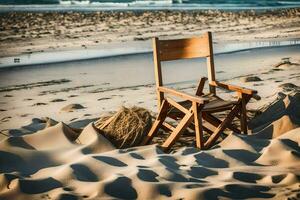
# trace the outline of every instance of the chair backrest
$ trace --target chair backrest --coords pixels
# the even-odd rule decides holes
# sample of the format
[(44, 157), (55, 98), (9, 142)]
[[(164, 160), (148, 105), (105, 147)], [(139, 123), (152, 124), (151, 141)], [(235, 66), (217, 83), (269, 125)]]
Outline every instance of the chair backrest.
[[(157, 38), (153, 38), (153, 54), (155, 71), (156, 87), (163, 86), (161, 64), (162, 61), (168, 61), (180, 59), (185, 59), (207, 57), (207, 62), (208, 78), (209, 82), (215, 81), (215, 74), (213, 53), (212, 36), (211, 32), (207, 32), (201, 36), (192, 38), (171, 40), (160, 40)], [(165, 95), (161, 92), (157, 91), (158, 99), (159, 108)], [(210, 85), (210, 93), (215, 93), (215, 87)]]

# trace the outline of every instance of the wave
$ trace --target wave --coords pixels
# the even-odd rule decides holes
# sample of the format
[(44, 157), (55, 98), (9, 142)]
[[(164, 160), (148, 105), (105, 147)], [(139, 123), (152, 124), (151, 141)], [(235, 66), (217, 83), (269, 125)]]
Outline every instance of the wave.
[(266, 7), (276, 7), (284, 5), (287, 6), (295, 6), (300, 5), (300, 3), (298, 0), (282, 1), (275, 0), (265, 1), (256, 0), (252, 1), (228, 0), (227, 1), (221, 0), (164, 0), (81, 0), (60, 0), (60, 4), (87, 5), (113, 6), (125, 5), (130, 6), (137, 6), (141, 5), (148, 6), (164, 5), (185, 6), (208, 7), (216, 7), (220, 8), (225, 7), (236, 7), (234, 8), (243, 7), (261, 7), (259, 6)]
[(202, 7), (206, 8), (208, 7), (212, 8), (233, 7), (240, 8), (249, 7), (253, 8), (264, 7), (300, 6), (300, 0), (270, 0), (266, 1), (256, 0), (249, 1), (245, 0), (225, 0), (227, 1), (221, 0), (1, 0), (0, 5), (33, 5), (54, 4), (66, 6), (67, 5), (90, 6), (110, 6), (114, 7), (123, 6), (144, 6), (148, 7), (155, 6), (190, 6)]
[(26, 5), (43, 4), (60, 4), (60, 1), (62, 0), (1, 0), (0, 4), (5, 5)]
[(296, 5), (299, 5), (300, 3), (298, 0), (296, 1), (278, 1), (279, 4), (283, 4), (294, 5), (292, 4)]
[(167, 9), (170, 10), (228, 10), (232, 11), (247, 10), (266, 10), (294, 8), (300, 8), (300, 0), (274, 0), (266, 1), (254, 0), (250, 1), (242, 0), (192, 0), (1, 0), (0, 5), (0, 13), (15, 11), (13, 12), (62, 12), (71, 11), (78, 12), (109, 11), (126, 11), (163, 10)]
[(114, 7), (123, 6), (143, 6), (168, 5), (173, 5), (173, 0), (139, 0), (133, 1), (128, 0), (116, 1), (93, 1), (80, 1), (76, 0), (72, 1), (68, 0), (64, 1), (65, 0), (61, 0), (60, 3), (60, 4), (65, 5), (78, 5), (105, 6), (110, 6)]

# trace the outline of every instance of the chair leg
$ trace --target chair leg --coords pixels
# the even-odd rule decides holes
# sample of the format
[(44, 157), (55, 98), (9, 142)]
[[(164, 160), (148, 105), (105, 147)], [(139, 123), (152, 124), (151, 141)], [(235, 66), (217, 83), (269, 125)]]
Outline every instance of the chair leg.
[(214, 143), (220, 135), (222, 131), (226, 128), (227, 128), (228, 124), (230, 124), (238, 112), (239, 112), (240, 108), (240, 104), (238, 103), (239, 104), (233, 107), (233, 108), (227, 116), (216, 129), (214, 132), (206, 142), (204, 146), (206, 148), (210, 148)]
[(167, 116), (167, 113), (169, 108), (169, 104), (164, 99), (163, 101), (158, 115), (149, 132), (145, 138), (142, 142), (141, 145), (146, 145), (150, 143), (150, 142), (153, 138), (161, 126)]
[(198, 106), (196, 102), (193, 102), (192, 107), (194, 115), (194, 122), (196, 138), (196, 147), (201, 149), (205, 146), (202, 145), (204, 144), (203, 139), (203, 135), (202, 118), (202, 113), (201, 111), (203, 106), (198, 108)]
[(169, 151), (171, 147), (177, 140), (183, 131), (188, 127), (191, 122), (193, 118), (193, 112), (190, 112), (186, 114), (180, 122), (175, 129), (163, 144), (162, 147), (162, 148), (165, 152)]
[(245, 98), (242, 98), (241, 105), (241, 119), (240, 117), (241, 131), (244, 133), (242, 134), (247, 134), (247, 114), (246, 105)]
[(247, 129), (247, 112), (246, 105), (249, 101), (251, 97), (248, 95), (243, 94), (239, 94), (239, 98), (241, 99), (241, 104), (240, 102), (241, 108), (241, 117), (240, 117), (241, 131), (245, 134), (247, 134), (248, 130)]
[[(214, 126), (217, 127), (221, 124), (222, 121), (212, 115), (213, 114), (207, 113), (203, 113), (203, 119), (205, 120)], [(228, 124), (227, 127), (228, 128), (236, 133), (241, 133), (241, 131), (233, 124)]]

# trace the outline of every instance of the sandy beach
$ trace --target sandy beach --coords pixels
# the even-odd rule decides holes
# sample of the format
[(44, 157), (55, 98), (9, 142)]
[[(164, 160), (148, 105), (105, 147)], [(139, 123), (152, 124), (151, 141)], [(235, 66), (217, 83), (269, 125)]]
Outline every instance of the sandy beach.
[(156, 11), (136, 12), (132, 11), (114, 12), (50, 12), (38, 13), (18, 12), (0, 13), (0, 22), (1, 26), (0, 35), (0, 57), (13, 56), (23, 53), (39, 52), (72, 49), (83, 49), (96, 47), (109, 43), (115, 43), (131, 41), (143, 41), (148, 40), (155, 36), (170, 38), (179, 38), (200, 35), (206, 31), (210, 31), (214, 32), (214, 42), (235, 41), (260, 41), (267, 40), (278, 41), (282, 39), (293, 38), (300, 38), (299, 22), (300, 24), (300, 10), (296, 8), (294, 9), (285, 9), (270, 11), (244, 11), (240, 12), (218, 11)]
[[(216, 54), (215, 59), (217, 80), (257, 90), (258, 94), (247, 104), (249, 119), (249, 135), (230, 133), (211, 149), (201, 151), (195, 147), (194, 136), (184, 135), (174, 146), (174, 150), (169, 154), (162, 152), (158, 144), (165, 136), (155, 139), (152, 145), (118, 149), (100, 133), (93, 123), (100, 118), (112, 114), (124, 106), (129, 107), (138, 106), (148, 109), (153, 117), (157, 115), (157, 106), (152, 57), (152, 53), (142, 53), (62, 62), (10, 67), (0, 67), (0, 199), (7, 200), (57, 199), (61, 200), (70, 199), (296, 199), (300, 198), (300, 59), (300, 44), (277, 45), (279, 41), (300, 39), (300, 9), (285, 9), (285, 10), (252, 12), (198, 11), (96, 12), (86, 13), (71, 12), (63, 13), (0, 13), (0, 60), (28, 57), (41, 54), (54, 57), (66, 51), (87, 53), (89, 49), (112, 49), (117, 46), (144, 45), (151, 48), (150, 38), (157, 36), (164, 38), (180, 38), (198, 35), (206, 31), (212, 31), (216, 49), (228, 48), (244, 42), (259, 42), (267, 41), (273, 44), (262, 48), (258, 46)], [(193, 59), (167, 63), (164, 69), (169, 75), (163, 79), (167, 86), (194, 95), (200, 77), (207, 75), (204, 59)], [(219, 95), (226, 99), (236, 99), (236, 93), (220, 90)]]

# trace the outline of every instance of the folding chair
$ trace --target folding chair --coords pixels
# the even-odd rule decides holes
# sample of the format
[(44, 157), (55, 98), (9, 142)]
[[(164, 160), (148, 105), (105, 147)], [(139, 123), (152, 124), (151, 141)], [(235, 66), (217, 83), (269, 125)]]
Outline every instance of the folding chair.
[[(253, 90), (227, 84), (216, 81), (215, 78), (214, 59), (211, 33), (207, 32), (201, 36), (187, 39), (167, 40), (160, 40), (157, 38), (153, 38), (153, 53), (155, 70), (156, 88), (157, 92), (159, 113), (151, 129), (142, 143), (142, 145), (148, 144), (158, 132), (160, 128), (169, 131), (170, 135), (162, 145), (162, 147), (165, 151), (169, 151), (172, 146), (187, 127), (195, 129), (196, 147), (203, 149), (210, 148), (216, 141), (222, 132), (227, 128), (235, 132), (247, 134), (247, 124), (246, 105), (254, 94), (258, 92)], [(203, 94), (203, 90), (207, 77), (201, 78), (195, 95), (188, 94), (169, 88), (163, 86), (161, 62), (181, 59), (200, 58), (206, 56), (207, 62), (209, 89), (209, 94)], [(216, 87), (237, 92), (238, 98), (236, 101), (227, 101), (217, 96), (216, 91)], [(223, 120), (219, 119), (212, 114), (225, 111), (229, 112)], [(175, 127), (164, 120), (168, 117), (179, 121), (178, 125)], [(235, 117), (239, 117), (241, 126), (239, 130), (232, 122)], [(209, 138), (204, 142), (203, 130), (210, 134)], [(174, 96), (184, 100), (177, 102), (169, 96)]]

